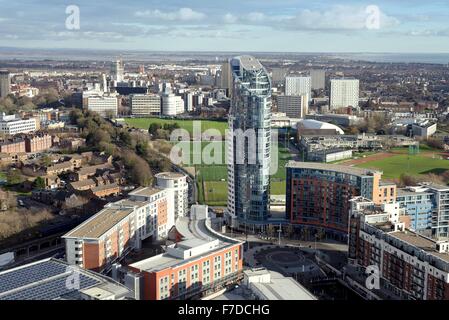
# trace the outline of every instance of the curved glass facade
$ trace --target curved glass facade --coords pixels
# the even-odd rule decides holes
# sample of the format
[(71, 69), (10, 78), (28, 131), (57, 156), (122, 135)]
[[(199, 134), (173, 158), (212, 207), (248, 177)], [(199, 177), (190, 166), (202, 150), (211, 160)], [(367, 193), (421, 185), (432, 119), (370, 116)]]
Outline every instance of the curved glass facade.
[(269, 212), (269, 192), (270, 178), (269, 174), (271, 145), (271, 81), (265, 69), (256, 58), (248, 56), (242, 56), (231, 59), (230, 64), (233, 80), (231, 107), (229, 117), (229, 124), (230, 132), (227, 138), (228, 150), (228, 212), (235, 219), (240, 227), (248, 227), (253, 230), (263, 228)]

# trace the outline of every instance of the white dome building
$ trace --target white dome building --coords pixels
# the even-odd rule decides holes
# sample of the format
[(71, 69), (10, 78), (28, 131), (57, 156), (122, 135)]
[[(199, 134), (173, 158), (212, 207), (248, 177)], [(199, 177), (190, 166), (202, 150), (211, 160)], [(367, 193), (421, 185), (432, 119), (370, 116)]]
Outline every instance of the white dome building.
[(295, 126), (297, 130), (303, 129), (304, 130), (334, 130), (339, 134), (344, 134), (344, 131), (339, 127), (335, 125), (328, 123), (310, 119), (301, 119), (301, 120), (297, 122)]

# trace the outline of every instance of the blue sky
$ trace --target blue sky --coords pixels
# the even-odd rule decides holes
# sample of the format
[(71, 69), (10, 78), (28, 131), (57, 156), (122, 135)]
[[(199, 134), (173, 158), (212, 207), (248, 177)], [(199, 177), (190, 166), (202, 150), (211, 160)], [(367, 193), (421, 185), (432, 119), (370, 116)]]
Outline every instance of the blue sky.
[[(321, 0), (151, 0), (69, 0), (0, 0), (0, 47), (83, 48), (128, 50), (213, 51), (270, 51), (293, 52), (404, 52), (449, 53), (449, 1), (397, 0), (364, 1), (346, 0), (325, 1)], [(66, 9), (67, 5), (77, 5), (80, 10), (80, 30), (70, 30), (66, 28)]]

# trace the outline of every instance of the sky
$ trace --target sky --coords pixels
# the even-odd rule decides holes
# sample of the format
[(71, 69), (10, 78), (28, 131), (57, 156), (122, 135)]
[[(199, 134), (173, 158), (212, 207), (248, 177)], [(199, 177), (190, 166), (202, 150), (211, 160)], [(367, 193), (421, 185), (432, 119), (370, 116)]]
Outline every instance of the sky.
[(298, 52), (382, 52), (405, 53), (449, 53), (449, 1), (415, 0), (381, 0), (369, 2), (354, 0), (161, 0), (69, 0), (0, 0), (0, 47), (109, 49), (120, 50), (186, 51), (235, 51)]

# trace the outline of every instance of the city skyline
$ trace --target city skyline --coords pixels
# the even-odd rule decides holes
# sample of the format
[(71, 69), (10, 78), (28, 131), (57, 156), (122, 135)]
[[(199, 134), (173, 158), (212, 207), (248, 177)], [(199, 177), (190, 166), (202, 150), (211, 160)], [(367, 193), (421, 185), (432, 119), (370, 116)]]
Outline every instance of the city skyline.
[[(136, 1), (124, 4), (114, 1), (101, 1), (94, 5), (84, 1), (78, 1), (80, 28), (67, 28), (66, 21), (73, 11), (65, 9), (73, 3), (66, 1), (47, 1), (37, 4), (30, 1), (7, 2), (2, 0), (0, 4), (4, 10), (0, 15), (0, 47), (45, 48), (74, 48), (87, 47), (95, 49), (122, 49), (122, 45), (128, 50), (197, 51), (229, 51), (237, 49), (242, 51), (285, 52), (355, 52), (449, 53), (449, 29), (448, 20), (449, 4), (441, 2), (424, 3), (413, 1), (413, 6), (404, 7), (400, 1), (359, 2), (348, 0), (336, 2), (322, 1), (307, 2), (300, 0), (287, 0), (272, 2), (228, 1), (224, 4), (211, 4), (200, 0), (185, 2), (175, 0), (162, 3), (151, 1)], [(378, 14), (378, 21), (371, 21)]]

